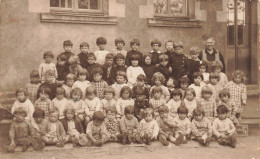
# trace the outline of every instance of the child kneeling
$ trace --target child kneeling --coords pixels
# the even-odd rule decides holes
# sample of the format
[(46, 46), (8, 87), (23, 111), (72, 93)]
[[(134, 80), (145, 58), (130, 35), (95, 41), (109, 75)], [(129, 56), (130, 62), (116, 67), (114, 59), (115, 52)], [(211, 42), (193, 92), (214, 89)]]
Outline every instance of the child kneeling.
[(213, 133), (213, 134), (216, 138), (219, 144), (224, 146), (228, 145), (235, 149), (236, 145), (236, 139), (235, 135), (236, 129), (232, 121), (228, 118), (227, 119), (228, 108), (224, 105), (219, 105), (217, 109), (218, 118), (216, 118), (213, 122), (213, 127), (212, 125)]

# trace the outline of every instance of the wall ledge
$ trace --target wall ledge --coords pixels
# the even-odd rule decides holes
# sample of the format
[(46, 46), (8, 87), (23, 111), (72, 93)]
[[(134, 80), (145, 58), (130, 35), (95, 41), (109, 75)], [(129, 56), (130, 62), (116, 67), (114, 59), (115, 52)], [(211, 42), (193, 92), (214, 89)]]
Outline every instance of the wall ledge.
[(116, 17), (109, 16), (102, 13), (95, 13), (77, 12), (52, 12), (50, 13), (41, 13), (41, 17), (40, 20), (41, 22), (58, 23), (64, 23), (83, 24), (90, 24), (107, 25), (116, 25), (118, 21)]
[(201, 28), (202, 22), (198, 20), (194, 19), (190, 19), (189, 17), (155, 17), (153, 18), (149, 18), (148, 21), (148, 26), (153, 27), (168, 27), (185, 28)]

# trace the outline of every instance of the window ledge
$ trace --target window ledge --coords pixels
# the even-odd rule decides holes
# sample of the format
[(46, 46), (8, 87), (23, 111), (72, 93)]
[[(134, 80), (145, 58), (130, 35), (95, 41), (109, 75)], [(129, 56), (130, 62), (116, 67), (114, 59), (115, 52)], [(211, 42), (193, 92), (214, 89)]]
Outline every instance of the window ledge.
[(185, 28), (200, 28), (201, 26), (201, 21), (195, 19), (191, 19), (188, 17), (156, 17), (148, 19), (148, 26), (155, 27), (168, 27)]
[(90, 24), (109, 25), (116, 25), (117, 23), (117, 18), (106, 15), (103, 14), (105, 13), (99, 12), (82, 12), (64, 11), (51, 11), (51, 13), (42, 13), (41, 16), (41, 22), (58, 23), (64, 23), (83, 24)]

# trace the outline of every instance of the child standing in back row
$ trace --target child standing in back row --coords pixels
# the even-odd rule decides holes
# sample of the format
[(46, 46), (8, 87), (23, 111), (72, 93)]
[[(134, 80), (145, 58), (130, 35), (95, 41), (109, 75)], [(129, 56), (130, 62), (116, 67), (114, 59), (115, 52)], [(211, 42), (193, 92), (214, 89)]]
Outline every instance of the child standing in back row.
[(119, 53), (123, 54), (125, 58), (127, 53), (123, 48), (125, 45), (125, 41), (120, 37), (119, 37), (115, 39), (115, 44), (116, 48), (114, 49), (112, 49), (111, 53), (115, 56)]
[(152, 65), (155, 65), (159, 63), (159, 56), (161, 53), (161, 51), (159, 50), (161, 46), (161, 42), (157, 39), (156, 39), (152, 41), (151, 42), (152, 51), (149, 52), (149, 53), (151, 56), (151, 61)]
[(78, 59), (79, 57), (81, 67), (87, 69), (87, 61), (89, 48), (89, 44), (86, 42), (84, 42), (80, 44), (80, 47), (81, 53), (78, 54)]
[[(40, 64), (39, 69), (39, 73), (41, 81), (44, 82), (45, 80), (45, 75), (48, 70), (50, 70), (54, 72), (54, 77), (57, 78), (58, 76), (55, 64), (53, 63), (52, 62), (52, 61), (54, 57), (53, 53), (51, 51), (47, 51), (45, 52), (44, 53), (43, 58), (45, 61), (44, 63)], [(55, 82), (55, 79), (53, 79), (53, 82)]]
[(94, 53), (96, 57), (96, 60), (99, 65), (103, 65), (105, 63), (105, 59), (106, 55), (110, 52), (106, 50), (105, 51), (105, 47), (107, 43), (107, 41), (104, 37), (100, 37), (96, 39), (96, 43), (99, 48), (100, 49), (94, 52)]
[(130, 42), (130, 46), (132, 50), (127, 53), (125, 64), (128, 66), (131, 66), (132, 62), (131, 64), (131, 59), (132, 55), (139, 55), (138, 65), (141, 66), (142, 66), (143, 58), (143, 54), (138, 50), (140, 46), (140, 41), (138, 39), (134, 39)]

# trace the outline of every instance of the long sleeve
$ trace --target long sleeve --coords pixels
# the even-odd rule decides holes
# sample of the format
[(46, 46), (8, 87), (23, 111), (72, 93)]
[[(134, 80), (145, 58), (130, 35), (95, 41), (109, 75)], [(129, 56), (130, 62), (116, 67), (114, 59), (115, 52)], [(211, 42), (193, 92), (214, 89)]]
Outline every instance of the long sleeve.
[(219, 124), (218, 126), (218, 119), (215, 119), (213, 122), (212, 129), (213, 135), (215, 135), (218, 139), (220, 135), (221, 135), (219, 131), (218, 133)]
[(127, 131), (125, 123), (125, 119), (126, 121), (125, 117), (122, 117), (120, 121), (119, 122), (120, 128), (122, 132), (126, 132)]
[(236, 129), (233, 123), (229, 118), (228, 121), (228, 122), (230, 129), (228, 132), (230, 135), (234, 135), (236, 130)]
[(134, 84), (133, 73), (132, 67), (130, 67), (132, 66), (128, 67), (126, 72), (128, 81), (128, 83), (133, 84)]
[(199, 131), (195, 122), (194, 123), (194, 119), (191, 124), (191, 130), (193, 135), (197, 137), (202, 136), (201, 132)]
[(245, 104), (246, 104), (247, 98), (247, 92), (246, 87), (243, 83), (242, 85), (242, 103)]

